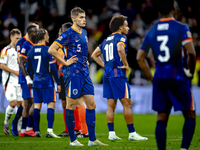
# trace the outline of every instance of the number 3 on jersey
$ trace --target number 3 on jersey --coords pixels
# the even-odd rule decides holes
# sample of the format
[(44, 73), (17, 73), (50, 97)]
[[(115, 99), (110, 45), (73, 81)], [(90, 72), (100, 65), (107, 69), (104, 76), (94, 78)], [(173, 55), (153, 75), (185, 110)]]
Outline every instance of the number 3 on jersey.
[(37, 68), (36, 69), (36, 73), (39, 73), (40, 69), (41, 61), (41, 56), (34, 56), (34, 59), (38, 59)]
[(111, 44), (106, 44), (104, 48), (106, 52), (106, 61), (112, 60), (113, 58), (113, 43), (109, 43)]
[(164, 51), (165, 53), (165, 55), (163, 56), (159, 54), (158, 56), (158, 60), (161, 62), (167, 62), (170, 58), (170, 54), (169, 49), (166, 44), (167, 44), (168, 40), (168, 36), (166, 35), (162, 36), (157, 36), (157, 41), (161, 41), (160, 47), (160, 51)]

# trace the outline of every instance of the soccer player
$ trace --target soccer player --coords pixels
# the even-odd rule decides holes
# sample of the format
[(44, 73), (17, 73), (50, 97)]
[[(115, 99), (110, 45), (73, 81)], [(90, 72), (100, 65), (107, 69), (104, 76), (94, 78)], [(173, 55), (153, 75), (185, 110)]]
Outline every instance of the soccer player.
[(46, 135), (46, 137), (55, 138), (60, 138), (60, 137), (54, 134), (53, 131), (54, 114), (55, 104), (56, 99), (55, 98), (55, 94), (53, 76), (57, 84), (57, 92), (59, 93), (61, 90), (60, 81), (57, 67), (55, 63), (56, 62), (48, 52), (48, 46), (46, 46), (46, 43), (49, 43), (49, 36), (47, 30), (43, 29), (39, 29), (39, 30), (36, 35), (37, 43), (29, 52), (27, 56), (27, 58), (26, 67), (29, 74), (33, 76), (33, 84), (28, 84), (29, 88), (33, 88), (34, 105), (34, 109), (33, 116), (35, 128), (35, 136), (37, 137), (41, 137), (40, 131), (39, 129), (40, 115), (40, 111), (42, 104), (42, 102), (47, 104), (47, 115), (48, 127)]
[[(124, 112), (124, 117), (126, 121), (129, 132), (128, 140), (147, 140), (147, 138), (139, 135), (135, 130), (133, 122), (132, 106), (131, 101), (130, 89), (128, 81), (126, 76), (129, 70), (129, 66), (126, 57), (127, 51), (127, 47), (126, 45), (127, 39), (124, 35), (128, 33), (129, 29), (127, 21), (127, 17), (123, 16), (124, 15), (120, 15), (112, 18), (110, 22), (109, 27), (112, 33), (112, 34), (105, 39), (100, 45), (100, 46), (96, 48), (91, 56), (101, 67), (105, 67), (105, 73), (103, 79), (103, 97), (107, 98), (108, 104), (107, 113), (106, 113), (108, 129), (109, 129), (109, 135), (108, 140), (122, 140), (115, 134), (114, 127), (114, 113), (117, 102), (117, 99), (119, 99), (123, 106)], [(103, 53), (104, 63), (99, 56)]]
[[(18, 132), (19, 128), (21, 131), (21, 127), (22, 123), (21, 125), (22, 121), (21, 123), (23, 107), (24, 106), (20, 105), (17, 110), (17, 112), (14, 119), (13, 120), (11, 126), (11, 132), (14, 136), (18, 136)], [(28, 33), (26, 33), (26, 35), (21, 38), (17, 43), (16, 46), (16, 50), (18, 54), (18, 62), (20, 61), (19, 56), (21, 47), (25, 41), (27, 41), (28, 38), (29, 40)], [(38, 29), (39, 27), (39, 26), (37, 22), (30, 22), (29, 21), (28, 26), (33, 25), (37, 27)]]
[[(77, 106), (74, 112), (75, 125), (74, 130), (75, 128), (75, 135), (80, 138), (84, 137), (88, 137), (88, 132), (85, 117), (86, 110), (83, 101), (83, 99), (81, 99), (77, 105)], [(59, 68), (60, 75), (61, 91), (59, 94), (59, 97), (62, 101), (63, 110), (63, 114), (65, 125), (65, 131), (58, 135), (61, 136), (69, 136), (67, 126), (65, 119), (65, 115), (66, 101), (65, 86), (63, 77), (62, 68), (63, 65), (58, 62), (59, 64), (58, 68)], [(59, 35), (60, 35), (65, 31), (72, 26), (72, 24), (71, 22), (67, 22), (67, 23), (62, 24), (62, 26), (59, 31)], [(65, 56), (66, 50), (63, 46), (62, 50), (60, 47), (58, 50), (59, 55), (64, 59), (65, 59)], [(67, 77), (67, 75), (65, 75), (65, 80)]]
[(36, 26), (32, 25), (29, 25), (26, 30), (28, 34), (29, 40), (28, 38), (26, 42), (24, 42), (20, 50), (20, 69), (21, 69), (19, 77), (19, 83), (21, 84), (22, 92), (22, 96), (24, 100), (24, 105), (22, 115), (22, 128), (20, 134), (18, 135), (22, 137), (25, 136), (25, 135), (34, 137), (35, 135), (33, 128), (33, 108), (33, 103), (32, 90), (28, 87), (27, 83), (32, 83), (32, 80), (28, 74), (25, 67), (27, 55), (29, 51), (35, 44), (35, 35), (38, 29)]
[(78, 7), (76, 7), (71, 10), (71, 18), (73, 22), (73, 26), (61, 34), (61, 35), (50, 47), (48, 51), (55, 59), (64, 65), (67, 65), (65, 61), (59, 55), (57, 51), (60, 48), (67, 47), (67, 59), (74, 55), (76, 55), (78, 59), (77, 62), (69, 66), (63, 71), (68, 75), (65, 84), (66, 94), (67, 98), (66, 115), (66, 120), (70, 138), (71, 142), (70, 141), (70, 146), (85, 146), (79, 142), (76, 138), (74, 131), (74, 111), (76, 107), (76, 104), (80, 97), (83, 98), (87, 108), (86, 111), (86, 121), (89, 135), (89, 139), (88, 146), (93, 146), (97, 145), (102, 146), (109, 146), (106, 144), (104, 144), (97, 140), (95, 134), (95, 112), (96, 104), (94, 100), (94, 88), (91, 80), (89, 76), (89, 72), (87, 62), (87, 51), (88, 47), (87, 32), (82, 28), (86, 26), (85, 11)]
[(18, 83), (19, 69), (19, 65), (17, 61), (17, 53), (15, 50), (16, 45), (17, 41), (21, 38), (21, 31), (18, 29), (12, 29), (10, 32), (10, 37), (11, 43), (7, 46), (1, 51), (1, 59), (0, 57), (1, 69), (3, 70), (2, 75), (2, 81), (6, 97), (9, 102), (9, 104), (7, 108), (6, 107), (5, 118), (3, 125), (5, 134), (7, 134), (8, 135), (10, 133), (9, 128), (9, 120), (11, 117), (13, 113), (15, 106), (19, 107), (21, 105), (22, 101), (22, 94), (20, 85)]
[[(159, 150), (166, 150), (166, 129), (168, 120), (172, 106), (174, 107), (175, 111), (179, 110), (182, 111), (185, 121), (184, 125), (183, 125), (181, 150), (188, 150), (194, 133), (195, 125), (195, 120), (196, 116), (195, 111), (195, 105), (193, 97), (191, 91), (191, 80), (194, 73), (195, 67), (196, 55), (192, 40), (191, 32), (187, 26), (177, 21), (173, 18), (175, 10), (174, 5), (174, 0), (157, 0), (157, 5), (162, 18), (150, 29), (144, 39), (139, 51), (138, 50), (137, 58), (139, 65), (146, 75), (149, 80), (153, 82), (153, 98), (152, 105), (154, 110), (158, 112), (157, 117), (157, 123), (155, 131), (157, 146)], [(145, 60), (145, 56), (146, 57), (150, 48), (152, 49), (155, 61), (156, 61), (156, 70), (153, 78), (152, 75)], [(188, 59), (188, 68), (184, 68), (182, 55), (183, 49), (187, 49)]]

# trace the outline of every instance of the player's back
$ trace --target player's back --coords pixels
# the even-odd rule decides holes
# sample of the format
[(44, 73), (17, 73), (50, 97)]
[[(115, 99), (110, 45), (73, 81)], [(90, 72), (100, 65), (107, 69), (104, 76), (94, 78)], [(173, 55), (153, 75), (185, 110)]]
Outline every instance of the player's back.
[(29, 64), (30, 62), (31, 64), (29, 66), (31, 65), (33, 70), (33, 87), (36, 88), (43, 88), (54, 87), (53, 81), (52, 77), (50, 73), (50, 68), (49, 64), (52, 62), (55, 62), (55, 60), (53, 60), (51, 55), (48, 52), (48, 48), (50, 47), (43, 45), (37, 45), (33, 47), (28, 54), (27, 60)]
[(118, 53), (117, 46), (118, 43), (123, 43), (123, 44), (125, 48), (125, 53), (127, 53), (126, 44), (126, 37), (121, 34), (117, 33), (113, 33), (105, 39), (99, 47), (101, 50), (103, 54), (105, 68), (105, 72), (104, 76), (109, 77), (107, 78), (114, 77), (126, 77), (125, 70), (119, 69), (118, 66), (123, 66), (123, 62), (122, 62)]
[(153, 26), (149, 32), (148, 32), (146, 37), (141, 48), (148, 47), (152, 49), (156, 63), (156, 69), (155, 73), (154, 78), (175, 78), (179, 80), (183, 80), (184, 82), (186, 76), (185, 75), (183, 69), (183, 45), (187, 42), (192, 41), (191, 36), (188, 27), (176, 21), (172, 18), (168, 18), (164, 19), (160, 19), (160, 21)]

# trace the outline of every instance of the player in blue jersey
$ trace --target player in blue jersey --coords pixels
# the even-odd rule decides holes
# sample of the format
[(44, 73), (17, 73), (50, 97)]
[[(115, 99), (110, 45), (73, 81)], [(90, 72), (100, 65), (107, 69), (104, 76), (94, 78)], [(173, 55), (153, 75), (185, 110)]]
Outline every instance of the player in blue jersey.
[[(191, 86), (190, 82), (192, 77), (194, 73), (196, 56), (195, 50), (193, 45), (191, 33), (188, 27), (173, 19), (175, 7), (174, 9), (174, 0), (157, 0), (158, 9), (162, 16), (162, 17), (148, 32), (145, 37), (143, 42), (137, 55), (137, 59), (140, 66), (148, 78), (149, 80), (153, 82), (153, 109), (158, 112), (157, 117), (157, 123), (155, 131), (156, 138), (157, 144), (159, 150), (166, 150), (166, 129), (169, 116), (172, 106), (174, 107), (175, 111), (179, 110), (182, 111), (185, 121), (183, 128), (182, 135), (183, 133), (182, 139), (181, 150), (188, 150), (194, 133), (195, 125), (195, 120), (196, 116), (195, 111), (195, 105), (193, 97), (191, 91)], [(153, 53), (156, 64), (156, 68), (155, 73), (153, 77), (148, 67), (150, 67), (145, 62), (145, 58), (147, 55), (150, 48), (151, 48)], [(188, 63), (188, 68), (184, 68), (184, 62), (182, 57), (182, 53), (183, 49), (187, 49)]]
[[(126, 121), (129, 132), (128, 140), (147, 140), (147, 138), (139, 135), (135, 130), (133, 122), (132, 106), (131, 101), (130, 89), (128, 81), (126, 76), (129, 70), (129, 66), (126, 58), (127, 50), (127, 45), (126, 47), (127, 39), (125, 35), (128, 33), (129, 29), (127, 21), (127, 17), (123, 16), (124, 15), (120, 15), (112, 18), (109, 25), (110, 31), (111, 29), (112, 34), (105, 39), (100, 45), (100, 46), (95, 49), (91, 57), (97, 62), (100, 66), (105, 68), (105, 73), (103, 79), (103, 98), (107, 98), (108, 104), (107, 113), (106, 113), (108, 129), (109, 129), (109, 133), (108, 140), (122, 140), (115, 134), (114, 127), (114, 113), (118, 98), (123, 105), (124, 111), (124, 117)], [(99, 56), (103, 53), (104, 63)]]
[(50, 48), (45, 44), (49, 42), (49, 37), (48, 32), (44, 29), (39, 29), (39, 30), (36, 35), (37, 44), (28, 52), (26, 66), (27, 70), (31, 77), (32, 75), (33, 77), (33, 84), (28, 84), (29, 87), (33, 89), (33, 93), (34, 109), (33, 115), (35, 128), (35, 136), (37, 137), (41, 137), (40, 131), (39, 129), (40, 115), (40, 111), (42, 104), (42, 102), (47, 104), (47, 115), (48, 127), (46, 135), (46, 137), (55, 138), (60, 138), (60, 137), (54, 134), (53, 131), (54, 113), (56, 97), (54, 87), (54, 83), (53, 78), (54, 78), (57, 84), (57, 92), (59, 93), (61, 90), (60, 81), (56, 64), (56, 62), (48, 52), (48, 48)]
[(73, 26), (61, 34), (59, 38), (51, 45), (49, 49), (49, 53), (58, 61), (64, 65), (67, 65), (65, 60), (59, 56), (57, 51), (61, 46), (61, 48), (65, 47), (67, 50), (67, 59), (74, 55), (78, 58), (77, 62), (69, 66), (64, 70), (63, 69), (63, 74), (67, 74), (67, 78), (65, 82), (66, 94), (67, 98), (66, 117), (67, 126), (69, 131), (70, 141), (71, 139), (70, 146), (84, 146), (76, 138), (74, 132), (74, 111), (76, 104), (80, 97), (83, 98), (87, 108), (86, 111), (86, 121), (89, 135), (89, 139), (88, 146), (93, 146), (97, 145), (104, 146), (109, 146), (106, 144), (104, 144), (97, 140), (95, 134), (95, 111), (96, 105), (94, 99), (94, 88), (91, 80), (89, 76), (89, 71), (87, 61), (87, 54), (88, 46), (87, 31), (82, 28), (86, 26), (85, 11), (78, 7), (76, 7), (71, 10), (71, 18), (73, 22)]
[[(14, 136), (18, 136), (18, 131), (22, 130), (21, 129), (22, 123), (22, 119), (21, 115), (22, 116), (23, 107), (24, 106), (20, 105), (17, 110), (17, 112), (14, 119), (13, 120), (11, 126), (11, 132)], [(18, 62), (20, 61), (19, 56), (21, 47), (25, 41), (27, 41), (28, 38), (29, 40), (28, 33), (26, 33), (26, 35), (21, 38), (17, 43), (16, 46), (16, 50), (18, 53)], [(38, 29), (39, 27), (39, 26), (37, 22), (29, 22), (27, 27), (31, 25), (33, 25), (37, 27)]]
[(35, 135), (34, 131), (33, 130), (33, 116), (32, 118), (33, 110), (33, 103), (32, 90), (28, 87), (27, 83), (32, 83), (32, 80), (28, 74), (25, 67), (27, 55), (29, 51), (35, 44), (35, 35), (38, 29), (36, 26), (32, 25), (31, 25), (27, 27), (27, 31), (29, 39), (28, 38), (26, 42), (24, 42), (20, 50), (20, 66), (19, 83), (21, 84), (22, 92), (22, 96), (24, 100), (24, 106), (22, 114), (22, 128), (20, 133), (19, 136), (24, 136), (26, 135), (34, 137)]

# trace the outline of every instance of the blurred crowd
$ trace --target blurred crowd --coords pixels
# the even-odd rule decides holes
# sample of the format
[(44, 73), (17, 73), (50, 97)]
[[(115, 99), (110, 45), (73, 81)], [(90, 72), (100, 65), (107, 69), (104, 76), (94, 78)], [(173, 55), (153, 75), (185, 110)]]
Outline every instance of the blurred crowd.
[[(9, 44), (9, 31), (14, 28), (19, 28), (24, 33), (26, 24), (25, 23), (26, 10), (28, 11), (29, 21), (35, 21), (39, 22), (40, 28), (44, 28), (48, 30), (50, 37), (50, 44), (57, 38), (59, 27), (64, 23), (70, 21), (70, 11), (73, 7), (78, 6), (82, 8), (86, 11), (86, 29), (88, 32), (88, 53), (90, 56), (93, 51), (103, 40), (106, 37), (111, 33), (109, 29), (109, 22), (112, 16), (121, 14), (127, 16), (130, 29), (130, 31), (127, 37), (128, 52), (127, 57), (130, 68), (130, 72), (128, 76), (130, 84), (137, 85), (146, 85), (150, 84), (145, 78), (138, 65), (136, 59), (136, 54), (145, 34), (152, 25), (157, 22), (160, 16), (155, 5), (155, 0), (106, 0), (0, 0), (0, 50), (8, 44)], [(187, 25), (190, 29), (192, 33), (195, 47), (197, 54), (197, 61), (200, 60), (200, 29), (197, 24), (200, 24), (200, 6), (196, 0), (177, 0), (175, 2), (176, 12), (175, 19)], [(90, 59), (90, 69), (91, 77), (94, 83), (102, 83), (102, 77), (104, 73), (104, 70)], [(194, 79), (194, 84), (200, 86), (199, 78), (200, 70), (200, 65), (197, 64), (196, 79)], [(147, 59), (153, 73), (154, 66), (152, 54), (150, 53)]]

